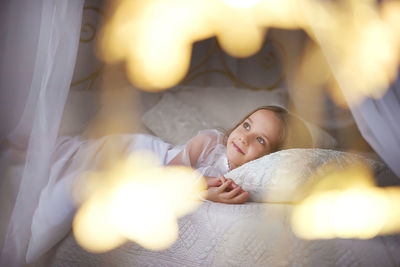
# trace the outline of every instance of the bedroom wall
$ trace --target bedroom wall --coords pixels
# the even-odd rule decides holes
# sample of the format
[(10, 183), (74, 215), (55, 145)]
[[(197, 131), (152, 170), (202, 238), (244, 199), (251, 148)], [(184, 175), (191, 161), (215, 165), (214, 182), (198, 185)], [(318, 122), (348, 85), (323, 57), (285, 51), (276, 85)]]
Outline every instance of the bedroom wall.
[(104, 64), (99, 60), (95, 54), (95, 46), (98, 35), (100, 29), (105, 15), (103, 6), (104, 0), (85, 0), (83, 14), (81, 32), (78, 51), (75, 68), (70, 88), (70, 93), (67, 100), (59, 132), (59, 135), (74, 135), (82, 133), (87, 126), (89, 121), (93, 118), (98, 111), (99, 107), (99, 99), (101, 84), (101, 77), (104, 70)]
[(95, 56), (95, 45), (97, 37), (105, 16), (104, 7), (103, 8), (104, 0), (85, 0), (84, 5), (80, 40), (75, 69), (71, 85), (71, 90), (75, 91), (94, 90), (98, 89), (99, 85), (99, 76), (102, 71), (103, 63)]

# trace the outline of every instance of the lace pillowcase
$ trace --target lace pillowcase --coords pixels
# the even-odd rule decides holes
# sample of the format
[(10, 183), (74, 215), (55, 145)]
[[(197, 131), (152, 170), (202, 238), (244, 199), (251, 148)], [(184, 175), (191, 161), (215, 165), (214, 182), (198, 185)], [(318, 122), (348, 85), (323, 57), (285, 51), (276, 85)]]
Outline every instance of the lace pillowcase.
[(322, 149), (289, 149), (276, 152), (247, 163), (227, 173), (225, 177), (232, 179), (245, 190), (250, 192), (250, 201), (257, 202), (296, 202), (302, 199), (303, 195), (302, 188), (313, 183), (323, 175), (313, 175), (316, 174), (322, 174), (323, 170), (320, 167), (328, 163), (333, 164), (339, 168), (343, 168), (349, 164), (362, 161), (366, 164), (376, 173), (382, 173), (382, 170), (386, 169), (384, 165), (380, 163), (360, 156), (352, 153)]

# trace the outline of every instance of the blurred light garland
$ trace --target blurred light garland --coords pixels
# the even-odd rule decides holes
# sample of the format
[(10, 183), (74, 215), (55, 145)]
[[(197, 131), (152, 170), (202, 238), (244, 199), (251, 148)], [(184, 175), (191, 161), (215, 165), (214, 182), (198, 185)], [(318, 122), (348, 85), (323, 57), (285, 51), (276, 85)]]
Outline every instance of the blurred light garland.
[(154, 250), (165, 249), (174, 243), (178, 236), (178, 230), (177, 219), (191, 212), (199, 206), (205, 193), (206, 185), (200, 174), (188, 167), (177, 166), (173, 167), (163, 167), (155, 156), (146, 151), (137, 151), (126, 159), (121, 159), (102, 172), (83, 173), (79, 178), (79, 183), (76, 187), (75, 196), (78, 203), (82, 203), (74, 219), (73, 226), (73, 232), (78, 243), (87, 250), (98, 253), (110, 250), (122, 244), (127, 240), (132, 240), (146, 248)]

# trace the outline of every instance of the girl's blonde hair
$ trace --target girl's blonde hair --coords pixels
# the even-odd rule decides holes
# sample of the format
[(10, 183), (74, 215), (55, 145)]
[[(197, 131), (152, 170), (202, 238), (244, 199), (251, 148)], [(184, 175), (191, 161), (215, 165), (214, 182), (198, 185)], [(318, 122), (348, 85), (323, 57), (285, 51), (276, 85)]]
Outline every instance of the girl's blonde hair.
[(266, 106), (261, 106), (255, 109), (249, 113), (240, 121), (232, 128), (225, 132), (224, 137), (224, 144), (226, 145), (227, 140), (232, 131), (242, 124), (245, 120), (258, 110), (268, 110), (274, 112), (277, 117), (279, 118), (282, 123), (283, 130), (279, 142), (275, 144), (271, 152), (275, 152), (282, 149), (295, 148), (303, 148), (312, 147), (311, 136), (307, 127), (300, 119), (295, 116), (291, 115), (286, 109), (279, 106), (268, 105)]

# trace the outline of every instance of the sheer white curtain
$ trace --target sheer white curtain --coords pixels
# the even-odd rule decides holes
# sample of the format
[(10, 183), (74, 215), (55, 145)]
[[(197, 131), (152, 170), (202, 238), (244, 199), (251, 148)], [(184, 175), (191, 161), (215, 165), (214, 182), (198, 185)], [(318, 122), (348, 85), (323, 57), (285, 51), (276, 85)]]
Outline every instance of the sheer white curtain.
[(32, 216), (35, 210), (41, 190), (47, 183), (51, 156), (57, 135), (64, 106), (68, 93), (76, 60), (82, 16), (83, 0), (66, 1), (62, 0), (6, 0), (1, 3), (0, 20), (2, 35), (0, 42), (0, 95), (1, 129), (0, 133), (1, 151), (1, 167), (4, 174), (1, 178), (1, 226), (0, 245), (1, 251), (0, 266), (19, 266), (24, 264), (27, 245), (29, 241)]
[[(367, 97), (357, 104), (353, 104), (349, 105), (352, 114), (361, 133), (365, 139), (377, 153), (400, 179), (400, 70), (397, 76), (397, 80), (389, 87), (384, 95), (378, 99)], [(319, 21), (317, 16), (306, 8), (304, 10), (314, 35), (324, 53), (334, 75), (340, 87), (342, 92), (348, 103), (351, 103), (352, 94), (354, 83), (349, 83), (347, 79), (341, 75), (337, 61), (333, 52), (332, 46), (328, 40), (324, 38), (326, 29), (319, 26)]]
[(370, 98), (366, 99), (359, 105), (351, 107), (352, 113), (363, 136), (373, 148), (400, 179), (400, 73), (399, 71), (397, 80), (388, 90), (382, 98), (376, 99)]

